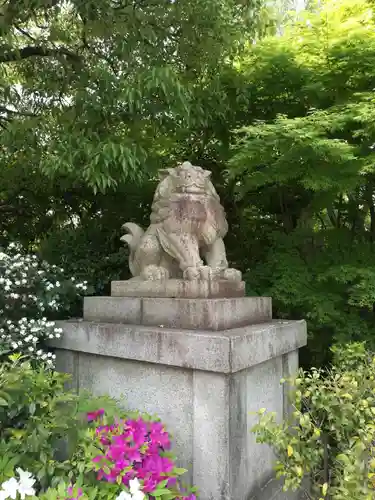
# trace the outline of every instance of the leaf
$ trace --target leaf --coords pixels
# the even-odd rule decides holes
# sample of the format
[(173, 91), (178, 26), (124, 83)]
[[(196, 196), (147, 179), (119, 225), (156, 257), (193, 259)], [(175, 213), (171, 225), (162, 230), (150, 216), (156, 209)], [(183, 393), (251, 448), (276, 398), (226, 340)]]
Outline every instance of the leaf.
[(164, 495), (170, 494), (171, 493), (170, 490), (165, 488), (160, 488), (162, 489), (157, 489), (152, 492), (152, 496), (156, 497), (160, 497)]
[(187, 471), (188, 473), (187, 469), (181, 468), (177, 468), (177, 467), (173, 469), (173, 473), (177, 475), (182, 475), (186, 473)]
[(292, 446), (290, 445), (288, 445), (287, 450), (288, 457), (291, 457), (292, 456), (294, 451)]
[(324, 497), (327, 495), (328, 487), (328, 483), (324, 483), (322, 486), (322, 493)]

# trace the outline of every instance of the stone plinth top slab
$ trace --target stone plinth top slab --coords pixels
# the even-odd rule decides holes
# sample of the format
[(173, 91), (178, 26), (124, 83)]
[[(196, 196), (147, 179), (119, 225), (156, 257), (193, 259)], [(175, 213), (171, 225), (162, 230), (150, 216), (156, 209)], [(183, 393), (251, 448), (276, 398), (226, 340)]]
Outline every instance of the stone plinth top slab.
[(245, 284), (243, 281), (211, 280), (206, 281), (202, 280), (193, 280), (193, 281), (178, 279), (174, 279), (154, 281), (150, 280), (144, 281), (136, 279), (121, 281), (112, 281), (111, 286), (111, 296), (122, 297), (155, 297), (178, 298), (220, 298), (243, 297), (245, 294)]
[(84, 320), (101, 322), (135, 324), (149, 326), (166, 327), (180, 329), (205, 330), (224, 330), (272, 320), (272, 300), (268, 297), (244, 297), (228, 299), (193, 299), (109, 297), (84, 297)]
[(57, 322), (63, 330), (63, 338), (49, 341), (49, 345), (56, 348), (131, 360), (223, 373), (234, 373), (296, 350), (306, 344), (307, 338), (305, 321), (283, 321), (277, 320), (267, 323), (219, 332), (205, 331), (180, 331), (174, 329), (104, 323), (95, 323), (77, 320)]

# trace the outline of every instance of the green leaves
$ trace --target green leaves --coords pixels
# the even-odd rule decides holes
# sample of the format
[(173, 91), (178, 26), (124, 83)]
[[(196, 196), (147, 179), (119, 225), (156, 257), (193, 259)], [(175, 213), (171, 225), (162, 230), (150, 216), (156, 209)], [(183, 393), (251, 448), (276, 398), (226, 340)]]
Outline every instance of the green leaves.
[[(363, 164), (363, 160), (357, 157), (358, 150), (356, 146), (343, 139), (332, 137), (337, 128), (337, 122), (345, 118), (349, 124), (353, 115), (348, 115), (346, 107), (339, 106), (327, 112), (317, 112), (308, 117), (289, 119), (285, 117), (277, 117), (273, 124), (262, 123), (239, 130), (237, 142), (234, 147), (234, 154), (230, 162), (229, 177), (234, 179), (241, 178), (241, 183), (239, 189), (240, 196), (245, 196), (248, 191), (274, 185), (290, 185), (296, 183), (307, 191), (313, 191), (315, 198), (322, 197), (326, 204), (325, 192), (329, 192), (333, 196), (354, 187), (362, 182), (361, 176)], [(356, 108), (352, 107), (351, 112), (355, 114)]]
[(373, 423), (375, 400), (375, 366), (371, 354), (366, 351), (363, 344), (350, 344), (345, 347), (335, 349), (336, 362), (329, 371), (324, 372), (314, 369), (310, 372), (300, 371), (298, 378), (288, 382), (293, 386), (292, 403), (295, 410), (291, 421), (277, 425), (274, 414), (262, 414), (258, 423), (254, 429), (258, 441), (273, 446), (278, 459), (276, 467), (277, 475), (285, 478), (285, 489), (294, 489), (300, 487), (305, 476), (310, 482), (312, 488), (307, 497), (319, 499), (322, 497), (337, 500), (352, 498), (359, 500), (371, 500), (373, 476), (371, 472), (374, 465), (374, 447), (375, 427)]
[[(253, 254), (246, 278), (250, 293), (272, 296), (276, 314), (280, 317), (296, 318), (305, 317), (309, 322), (308, 362), (323, 363), (329, 361), (329, 347), (335, 342), (365, 339), (372, 343), (375, 337), (373, 306), (375, 302), (373, 267), (375, 234), (374, 118), (375, 80), (375, 25), (371, 2), (363, 0), (337, 2), (329, 0), (313, 11), (299, 14), (299, 19), (291, 23), (281, 36), (270, 37), (257, 43), (238, 64), (238, 70), (249, 84), (249, 104), (252, 114), (245, 126), (235, 127), (226, 174), (228, 186), (233, 186), (237, 209), (236, 219), (243, 218), (237, 237), (252, 231), (247, 250)], [(237, 259), (248, 261), (244, 251)]]
[(252, 26), (252, 21), (245, 16), (244, 8), (228, 0), (218, 0), (182, 2), (148, 2), (134, 6), (102, 0), (98, 2), (46, 2), (38, 0), (13, 9), (8, 4), (2, 17), (4, 45), (1, 50), (0, 63), (2, 70), (0, 81), (0, 118), (3, 149), (10, 162), (19, 161), (18, 152), (26, 150), (28, 161), (49, 175), (64, 174), (102, 192), (120, 182), (140, 177), (155, 160), (155, 145), (177, 135), (177, 130), (187, 128), (195, 103), (191, 89), (203, 87), (229, 55), (237, 52), (237, 44)]
[[(45, 370), (41, 368), (34, 370), (29, 363), (22, 360), (15, 359), (1, 364), (0, 377), (0, 383), (4, 400), (7, 404), (0, 413), (0, 449), (4, 458), (0, 466), (0, 476), (12, 477), (16, 463), (21, 462), (23, 468), (32, 470), (38, 477), (43, 486), (49, 477), (58, 473), (59, 465), (52, 460), (57, 440), (68, 435), (77, 427), (76, 416), (77, 396), (64, 391), (64, 385), (69, 377), (64, 374), (60, 374)], [(3, 462), (13, 457), (9, 462)]]

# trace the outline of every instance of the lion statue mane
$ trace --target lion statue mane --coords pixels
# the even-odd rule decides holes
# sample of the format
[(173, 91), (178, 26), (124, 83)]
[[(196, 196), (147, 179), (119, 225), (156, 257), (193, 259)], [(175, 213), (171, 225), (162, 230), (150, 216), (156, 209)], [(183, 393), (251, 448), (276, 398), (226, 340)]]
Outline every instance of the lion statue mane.
[(241, 272), (228, 266), (223, 239), (228, 230), (225, 214), (218, 195), (210, 179), (211, 172), (188, 162), (184, 162), (176, 167), (159, 171), (160, 182), (155, 192), (150, 220), (150, 225), (146, 231), (136, 224), (129, 222), (121, 227), (128, 233), (120, 238), (130, 246), (129, 267), (134, 279), (149, 280), (183, 279), (188, 280), (200, 280), (221, 279), (233, 281), (241, 281)]

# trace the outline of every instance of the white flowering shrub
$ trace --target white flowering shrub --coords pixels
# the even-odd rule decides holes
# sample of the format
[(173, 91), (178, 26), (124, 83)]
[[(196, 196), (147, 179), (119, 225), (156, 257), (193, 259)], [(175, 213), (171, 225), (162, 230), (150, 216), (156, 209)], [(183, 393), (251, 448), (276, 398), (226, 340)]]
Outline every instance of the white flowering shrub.
[(74, 277), (68, 278), (64, 275), (64, 270), (39, 259), (36, 255), (23, 253), (21, 247), (15, 244), (10, 244), (5, 251), (0, 251), (0, 355), (19, 352), (39, 361), (43, 361), (52, 366), (54, 357), (53, 353), (48, 353), (44, 347), (46, 339), (60, 338), (62, 331), (56, 327), (54, 320), (64, 316), (69, 309), (71, 303), (87, 290), (87, 282), (76, 282)]

